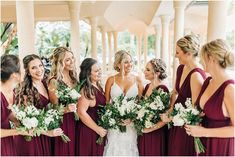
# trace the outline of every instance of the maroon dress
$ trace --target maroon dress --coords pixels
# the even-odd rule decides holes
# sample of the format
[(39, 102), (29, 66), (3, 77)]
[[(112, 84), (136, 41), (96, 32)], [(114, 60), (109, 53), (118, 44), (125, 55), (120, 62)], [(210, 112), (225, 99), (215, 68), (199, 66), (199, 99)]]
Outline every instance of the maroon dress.
[[(74, 113), (70, 112), (71, 113), (65, 113), (63, 117), (63, 122), (62, 122), (60, 127), (63, 131), (65, 135), (66, 135), (72, 140), (66, 143), (63, 141), (61, 137), (55, 137), (54, 140), (53, 144), (54, 154), (52, 155), (59, 156), (74, 156), (75, 154), (75, 120)], [(64, 82), (59, 82), (62, 83), (67, 86)]]
[[(96, 144), (96, 140), (98, 139), (99, 135), (93, 130), (88, 127), (81, 121), (79, 121), (77, 127), (76, 131), (77, 135), (76, 140), (76, 156), (101, 156), (103, 155), (104, 147), (104, 141), (102, 145)], [(104, 94), (104, 93), (96, 88), (95, 89), (95, 95), (96, 103), (94, 107), (89, 107), (87, 111), (87, 112), (92, 119), (97, 123), (98, 119), (98, 115), (97, 112), (99, 108), (99, 105), (105, 105), (106, 101)]]
[[(166, 154), (166, 138), (167, 128), (168, 127), (164, 126), (163, 127), (159, 129), (149, 133), (145, 133), (141, 136), (138, 137), (138, 143), (139, 155), (142, 156), (165, 156)], [(155, 89), (159, 89), (160, 88), (164, 90), (162, 91), (169, 93), (169, 92), (168, 88), (164, 85), (160, 85)], [(147, 84), (143, 92), (144, 97), (145, 96), (150, 84)]]
[[(222, 107), (224, 96), (224, 91), (227, 85), (232, 84), (234, 84), (234, 80), (227, 80), (222, 84), (206, 102), (204, 106), (203, 112), (205, 113), (202, 124), (205, 128), (217, 128), (222, 127), (231, 126), (231, 122), (230, 118), (224, 116), (223, 114)], [(234, 138), (219, 138), (211, 137), (209, 138), (202, 138), (202, 141), (206, 149), (205, 153), (199, 155), (214, 156), (234, 156)], [(199, 103), (200, 103), (200, 99), (210, 82), (211, 78), (210, 76), (204, 83), (202, 87), (202, 89), (196, 102), (196, 105), (200, 106)]]
[[(169, 129), (168, 142), (168, 151), (167, 155), (172, 156), (192, 156), (196, 155), (196, 153), (194, 147), (194, 140), (192, 136), (188, 136), (184, 128), (185, 127), (174, 126), (173, 127)], [(204, 79), (206, 78), (205, 72), (201, 69), (200, 68), (196, 68), (190, 71), (188, 75), (186, 77), (181, 87), (180, 86), (180, 82), (184, 66), (185, 65), (180, 65), (177, 70), (176, 83), (175, 87), (178, 93), (178, 96), (175, 102), (175, 104), (178, 103), (182, 103), (182, 105), (186, 105), (184, 104), (187, 98), (191, 98), (192, 97), (191, 90), (190, 82), (191, 76), (194, 72), (197, 72), (201, 74)]]
[[(24, 136), (17, 136), (14, 138), (15, 146), (16, 144), (17, 155), (22, 156), (50, 156), (51, 154), (51, 138), (47, 136), (43, 135), (39, 135), (41, 136), (32, 137), (32, 140), (30, 141), (26, 141), (24, 138)], [(45, 108), (48, 104), (49, 103), (49, 99), (40, 94), (40, 105), (36, 106), (36, 108), (41, 109)]]
[[(1, 129), (10, 129), (9, 116), (11, 112), (8, 108), (8, 104), (9, 105), (6, 98), (5, 97), (1, 91)], [(15, 156), (16, 154), (16, 152), (13, 141), (13, 136), (7, 136), (9, 137), (5, 137), (1, 138), (1, 156)]]

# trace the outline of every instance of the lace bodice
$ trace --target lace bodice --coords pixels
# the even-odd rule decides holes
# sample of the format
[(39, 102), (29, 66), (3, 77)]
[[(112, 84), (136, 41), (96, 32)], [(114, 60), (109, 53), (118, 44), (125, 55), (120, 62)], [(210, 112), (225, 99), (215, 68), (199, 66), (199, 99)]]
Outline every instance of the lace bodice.
[[(107, 139), (106, 144), (104, 150), (104, 156), (137, 156), (139, 155), (137, 145), (137, 133), (133, 126), (133, 123), (132, 123), (126, 127), (126, 132), (121, 133), (118, 129), (114, 129), (108, 130)], [(111, 100), (123, 94), (128, 97), (136, 97), (138, 94), (138, 87), (136, 82), (124, 93), (123, 89), (115, 82), (115, 79), (114, 82), (111, 88), (110, 92)]]
[(128, 97), (134, 97), (138, 95), (138, 87), (136, 82), (128, 89), (126, 93), (125, 94), (123, 90), (115, 81), (111, 87), (111, 89), (110, 93), (111, 99), (115, 99), (113, 98), (120, 96), (122, 94), (123, 94)]

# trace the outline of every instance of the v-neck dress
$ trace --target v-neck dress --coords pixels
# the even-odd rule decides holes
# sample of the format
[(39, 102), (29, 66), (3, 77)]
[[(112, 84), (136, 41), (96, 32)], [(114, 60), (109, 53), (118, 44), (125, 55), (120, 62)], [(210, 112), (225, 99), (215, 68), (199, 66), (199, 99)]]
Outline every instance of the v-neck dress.
[[(168, 142), (168, 151), (167, 155), (172, 156), (192, 156), (196, 155), (196, 153), (194, 147), (194, 140), (192, 136), (188, 136), (184, 128), (183, 127), (175, 126), (174, 126), (169, 129)], [(178, 70), (177, 68), (176, 83), (175, 87), (178, 93), (178, 96), (174, 104), (179, 103), (180, 103), (185, 106), (185, 102), (187, 98), (192, 98), (191, 87), (190, 83), (191, 77), (191, 76), (194, 72), (198, 72), (205, 80), (206, 77), (205, 72), (201, 69), (200, 68), (196, 68), (190, 71), (188, 75), (186, 77), (183, 83), (180, 88), (181, 77), (183, 72), (184, 65), (179, 65)]]
[[(224, 91), (228, 84), (234, 84), (234, 80), (227, 80), (219, 86), (219, 87), (214, 93), (206, 102), (204, 105), (203, 112), (206, 114), (203, 118), (202, 126), (206, 128), (218, 128), (222, 127), (231, 126), (231, 120), (229, 117), (225, 117), (222, 110), (222, 106), (224, 99)], [(206, 149), (205, 152), (199, 155), (206, 156), (234, 156), (234, 137), (228, 138), (221, 138), (211, 137), (209, 138), (202, 138), (202, 141)], [(200, 100), (202, 96), (209, 84), (212, 77), (208, 77), (210, 78), (207, 78), (202, 87), (202, 89), (197, 100), (195, 104), (200, 107)]]

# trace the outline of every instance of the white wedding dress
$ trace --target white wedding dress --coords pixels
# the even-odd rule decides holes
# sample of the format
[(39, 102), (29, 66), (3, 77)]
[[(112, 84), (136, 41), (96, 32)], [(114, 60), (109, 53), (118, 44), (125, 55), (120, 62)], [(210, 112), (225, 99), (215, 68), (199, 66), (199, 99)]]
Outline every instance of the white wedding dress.
[[(119, 129), (114, 129), (108, 130), (106, 144), (104, 150), (104, 156), (137, 156), (139, 155), (138, 151), (137, 142), (137, 133), (133, 126), (132, 122), (131, 124), (126, 127), (126, 132), (123, 133), (118, 130)], [(114, 82), (114, 83), (111, 88), (110, 94), (112, 99), (121, 95), (122, 94), (124, 94), (122, 89)], [(128, 90), (126, 94), (127, 97), (134, 97), (138, 95), (138, 88), (136, 83), (134, 83)]]

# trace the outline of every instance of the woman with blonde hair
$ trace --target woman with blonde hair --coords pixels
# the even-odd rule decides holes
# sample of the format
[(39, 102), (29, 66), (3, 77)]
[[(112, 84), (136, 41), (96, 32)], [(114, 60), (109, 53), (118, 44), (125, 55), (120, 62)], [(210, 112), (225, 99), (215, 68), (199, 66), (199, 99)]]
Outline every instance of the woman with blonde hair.
[[(139, 155), (142, 156), (164, 156), (166, 152), (166, 139), (167, 127), (165, 127), (165, 123), (161, 121), (158, 121), (153, 127), (149, 128), (145, 128), (143, 131), (143, 135), (138, 137), (138, 141)], [(167, 86), (163, 84), (162, 80), (163, 80), (167, 77), (166, 70), (166, 64), (160, 59), (156, 59), (154, 58), (147, 63), (144, 71), (145, 79), (149, 80), (150, 82), (151, 83), (147, 84), (143, 92), (143, 96), (147, 98), (148, 97), (150, 97), (154, 89), (162, 89), (164, 92), (169, 93)]]
[[(58, 104), (61, 102), (60, 101), (57, 94), (56, 96), (56, 91), (60, 88), (58, 87), (62, 85), (64, 86), (72, 89), (73, 88), (77, 85), (78, 81), (77, 76), (75, 65), (75, 61), (73, 53), (67, 48), (65, 47), (59, 47), (54, 50), (52, 58), (52, 65), (50, 75), (49, 86), (49, 95), (50, 101), (54, 104)], [(61, 127), (66, 135), (70, 138), (71, 141), (67, 143), (64, 143), (60, 136), (56, 138), (55, 137), (54, 148), (54, 155), (59, 156), (57, 155), (62, 155), (66, 156), (70, 155), (74, 156), (75, 154), (75, 125), (74, 112), (76, 112), (76, 108), (77, 104), (73, 103), (71, 103), (64, 107), (64, 114), (63, 121), (61, 125)]]
[[(169, 122), (170, 118), (167, 117), (170, 115), (173, 108), (175, 104), (180, 103), (184, 105), (187, 98), (191, 98), (193, 104), (194, 104), (198, 96), (202, 86), (203, 82), (206, 77), (205, 72), (200, 68), (199, 64), (196, 60), (196, 58), (200, 49), (200, 41), (197, 35), (186, 35), (178, 40), (176, 46), (176, 52), (175, 56), (179, 59), (180, 64), (177, 70), (175, 85), (172, 93), (171, 100), (170, 105), (171, 103), (171, 108), (168, 113), (161, 116), (163, 122)], [(168, 141), (168, 151), (167, 155), (174, 156), (192, 156), (196, 155), (194, 148), (194, 143), (193, 138), (187, 135), (184, 129), (178, 126), (174, 126), (169, 130)]]
[(204, 137), (205, 153), (200, 155), (213, 156), (234, 156), (234, 79), (226, 71), (227, 67), (234, 65), (234, 55), (231, 51), (231, 48), (227, 45), (225, 41), (221, 39), (217, 39), (206, 44), (202, 48), (201, 53), (201, 57), (206, 72), (208, 72), (211, 76), (206, 79), (203, 85), (200, 93), (195, 104), (202, 109), (205, 114), (202, 124), (202, 126), (196, 126), (186, 125), (185, 129), (188, 134), (194, 137)]
[[(109, 77), (106, 83), (105, 88), (105, 93), (106, 101), (109, 102), (121, 95), (123, 95), (127, 97), (136, 97), (137, 95), (142, 96), (143, 89), (143, 85), (141, 79), (137, 76), (136, 76), (131, 73), (132, 67), (132, 59), (130, 55), (130, 54), (125, 51), (122, 50), (115, 53), (114, 69), (118, 72), (116, 75), (112, 76)], [(122, 133), (118, 130), (108, 130), (106, 146), (105, 145), (104, 155), (107, 156), (120, 156), (125, 155), (136, 156), (140, 153), (138, 153), (137, 142), (137, 133), (133, 126), (133, 125), (130, 120), (125, 120), (123, 125), (126, 125), (126, 132)]]

